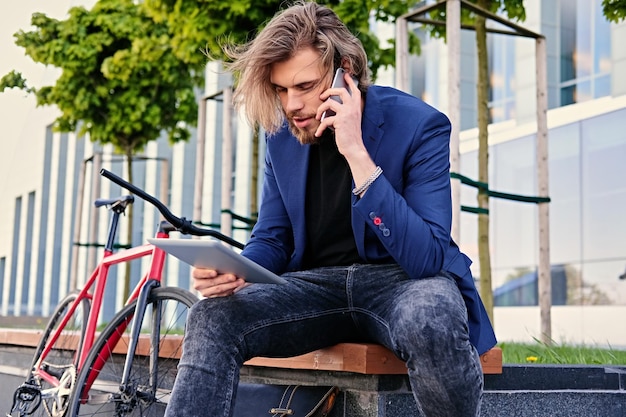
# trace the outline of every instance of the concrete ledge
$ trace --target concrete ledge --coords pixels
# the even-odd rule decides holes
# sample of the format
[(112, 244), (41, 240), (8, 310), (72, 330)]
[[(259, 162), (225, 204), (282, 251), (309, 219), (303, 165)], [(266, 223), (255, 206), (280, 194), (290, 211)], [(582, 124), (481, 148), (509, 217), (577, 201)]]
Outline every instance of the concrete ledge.
[[(485, 387), (482, 404), (481, 417), (525, 416), (540, 417), (622, 417), (626, 416), (626, 367), (535, 365), (505, 365), (501, 374), (488, 374), (484, 375)], [(342, 394), (337, 404), (340, 410), (334, 410), (330, 417), (412, 417), (419, 414), (411, 392), (407, 375), (370, 375), (340, 372), (310, 371), (244, 366), (240, 379), (244, 383), (325, 385), (339, 385)]]
[(513, 391), (491, 392), (487, 391), (484, 395), (482, 404), (481, 417), (520, 416), (547, 417), (570, 417), (574, 416), (595, 417), (622, 417), (626, 415), (626, 394), (622, 392), (572, 391)]
[(485, 379), (485, 388), (489, 390), (506, 391), (556, 391), (561, 390), (614, 391), (626, 393), (626, 366), (578, 365), (517, 365), (511, 364), (504, 367), (502, 375), (491, 375)]

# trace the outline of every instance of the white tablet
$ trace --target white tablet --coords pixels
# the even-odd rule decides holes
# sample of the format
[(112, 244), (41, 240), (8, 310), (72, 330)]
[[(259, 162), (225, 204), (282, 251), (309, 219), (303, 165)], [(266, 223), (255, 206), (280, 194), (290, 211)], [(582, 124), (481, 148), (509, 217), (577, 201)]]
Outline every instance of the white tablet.
[(216, 240), (198, 239), (192, 239), (148, 238), (148, 242), (162, 249), (170, 254), (192, 266), (214, 269), (221, 273), (230, 273), (243, 278), (248, 282), (255, 283), (271, 283), (284, 284), (286, 280), (243, 256), (230, 248), (221, 242)]

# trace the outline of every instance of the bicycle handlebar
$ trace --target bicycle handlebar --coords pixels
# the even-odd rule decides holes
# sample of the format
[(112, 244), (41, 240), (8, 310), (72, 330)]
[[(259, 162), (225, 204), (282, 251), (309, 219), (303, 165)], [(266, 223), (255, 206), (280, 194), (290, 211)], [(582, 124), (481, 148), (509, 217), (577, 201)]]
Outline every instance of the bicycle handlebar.
[(180, 218), (176, 216), (160, 201), (153, 196), (141, 189), (109, 171), (105, 169), (101, 169), (100, 174), (111, 181), (141, 198), (156, 207), (166, 220), (174, 226), (180, 233), (196, 236), (210, 236), (243, 250), (243, 244), (215, 230), (197, 227), (189, 220), (184, 217)]

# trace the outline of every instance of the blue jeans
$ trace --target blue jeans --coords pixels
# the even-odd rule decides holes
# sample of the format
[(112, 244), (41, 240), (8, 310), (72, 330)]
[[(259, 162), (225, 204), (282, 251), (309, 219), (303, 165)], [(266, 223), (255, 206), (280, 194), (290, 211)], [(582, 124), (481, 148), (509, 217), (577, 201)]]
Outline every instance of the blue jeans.
[(483, 383), (483, 376), (478, 354), (469, 341), (466, 308), (453, 277), (443, 272), (432, 278), (410, 279), (398, 265), (354, 265), (345, 267), (328, 267), (285, 274), (288, 285), (254, 284), (229, 297), (204, 299), (193, 306), (190, 312), (178, 374), (166, 414), (170, 416), (232, 416), (241, 365), (247, 360), (256, 356), (289, 357), (343, 342), (375, 342), (385, 346), (406, 362), (410, 381), (418, 409), (426, 416), (475, 416), (479, 414)]

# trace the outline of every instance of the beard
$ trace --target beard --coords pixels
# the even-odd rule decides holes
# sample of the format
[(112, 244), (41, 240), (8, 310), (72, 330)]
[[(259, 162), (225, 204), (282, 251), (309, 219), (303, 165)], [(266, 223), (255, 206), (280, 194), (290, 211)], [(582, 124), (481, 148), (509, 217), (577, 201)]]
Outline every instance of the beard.
[(296, 126), (293, 122), (293, 117), (309, 117), (314, 118), (316, 114), (310, 115), (304, 115), (298, 112), (293, 112), (286, 115), (287, 120), (289, 129), (293, 136), (303, 145), (311, 145), (318, 144), (321, 139), (314, 135), (317, 125), (313, 131), (302, 129)]

